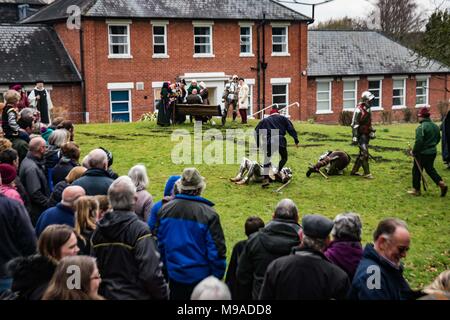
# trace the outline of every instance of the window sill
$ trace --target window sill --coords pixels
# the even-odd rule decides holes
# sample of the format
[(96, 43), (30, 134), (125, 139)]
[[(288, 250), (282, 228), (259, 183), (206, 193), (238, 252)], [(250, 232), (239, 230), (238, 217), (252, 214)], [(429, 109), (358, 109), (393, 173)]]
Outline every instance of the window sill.
[(335, 113), (332, 111), (316, 111), (316, 115), (329, 115)]
[(354, 112), (355, 108), (343, 108), (342, 111), (350, 112)]
[(406, 106), (402, 106), (404, 105), (400, 106), (392, 106), (392, 110), (400, 110), (405, 109), (408, 107)]
[(131, 55), (110, 55), (112, 54), (108, 55), (108, 59), (131, 59), (134, 57)]
[(429, 107), (429, 105), (427, 104), (418, 104), (414, 106), (416, 107), (414, 108), (420, 109), (418, 108)]
[(243, 57), (254, 57), (256, 56), (252, 53), (240, 53), (240, 55), (238, 56)]
[(213, 54), (195, 54), (194, 53), (193, 58), (215, 58), (215, 55)]
[(153, 53), (152, 58), (157, 59), (166, 59), (170, 58), (170, 56), (166, 54), (154, 54)]
[(276, 53), (272, 52), (271, 56), (276, 57), (288, 57), (291, 55), (288, 53)]
[(385, 110), (381, 107), (377, 107), (375, 108), (371, 108), (372, 111), (381, 111)]

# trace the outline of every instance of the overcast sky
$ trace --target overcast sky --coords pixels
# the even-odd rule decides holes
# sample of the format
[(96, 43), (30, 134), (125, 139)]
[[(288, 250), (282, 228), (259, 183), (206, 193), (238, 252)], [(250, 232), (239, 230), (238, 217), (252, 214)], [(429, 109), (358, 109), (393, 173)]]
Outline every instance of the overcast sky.
[[(315, 7), (315, 24), (332, 19), (341, 18), (346, 16), (351, 17), (363, 17), (374, 8), (372, 4), (375, 0), (334, 0), (332, 1)], [(416, 0), (422, 10), (423, 10), (428, 14), (430, 14), (436, 6), (442, 5), (444, 7), (450, 8), (450, 0)], [(312, 17), (311, 6), (299, 5), (290, 5), (283, 3), (302, 13), (310, 17)], [(298, 0), (299, 2), (312, 3), (319, 3), (325, 0)]]

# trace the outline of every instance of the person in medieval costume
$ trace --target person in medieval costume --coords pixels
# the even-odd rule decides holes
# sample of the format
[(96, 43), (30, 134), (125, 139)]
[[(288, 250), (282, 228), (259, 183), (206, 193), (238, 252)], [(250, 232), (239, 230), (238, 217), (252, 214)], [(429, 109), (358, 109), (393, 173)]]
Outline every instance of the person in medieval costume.
[[(254, 161), (244, 157), (242, 160), (238, 173), (236, 177), (230, 179), (230, 181), (235, 183), (239, 185), (249, 184), (250, 182), (261, 183), (264, 181), (264, 167), (256, 161)], [(274, 168), (270, 166), (269, 170), (269, 174), (268, 174), (270, 182), (276, 182), (287, 183), (292, 177), (292, 169), (285, 167), (280, 171), (276, 173)]]
[(31, 107), (36, 108), (40, 115), (40, 122), (47, 124), (51, 124), (51, 119), (50, 115), (53, 108), (52, 100), (51, 99), (50, 94), (47, 89), (45, 89), (44, 85), (44, 81), (40, 80), (36, 80), (36, 87), (31, 92), (28, 97), (29, 103)]
[(448, 169), (450, 169), (450, 110), (449, 110), (446, 116), (443, 120), (441, 127), (442, 133), (442, 155), (444, 163), (447, 165)]
[(313, 172), (318, 172), (321, 168), (325, 167), (325, 170), (328, 175), (342, 175), (345, 168), (349, 165), (351, 161), (351, 157), (347, 153), (343, 151), (326, 151), (320, 158), (316, 165), (310, 167), (306, 174), (307, 177), (310, 177)]
[(171, 113), (170, 104), (170, 91), (171, 91), (169, 82), (164, 82), (160, 94), (160, 100), (157, 107), (158, 109), (158, 113), (157, 124), (161, 126), (170, 126)]
[(229, 92), (227, 98), (228, 102), (228, 106), (233, 108), (233, 121), (235, 121), (237, 117), (239, 101), (239, 77), (236, 75), (234, 75), (231, 82), (230, 83)]
[(353, 135), (352, 142), (353, 145), (358, 145), (359, 149), (359, 154), (350, 175), (360, 175), (358, 172), (361, 167), (363, 167), (364, 173), (364, 178), (373, 179), (371, 172), (370, 174), (369, 159), (369, 141), (375, 138), (375, 131), (372, 126), (371, 113), (371, 107), (375, 97), (371, 92), (365, 90), (362, 95), (360, 104), (355, 109), (351, 126)]
[(27, 94), (23, 87), (19, 84), (16, 84), (11, 87), (12, 90), (16, 90), (21, 96), (17, 106), (19, 112), (23, 110), (24, 108), (28, 108), (30, 107)]
[(278, 152), (280, 159), (278, 167), (275, 170), (276, 173), (281, 171), (284, 167), (288, 160), (287, 141), (285, 137), (287, 133), (294, 139), (295, 145), (298, 149), (299, 143), (298, 135), (291, 121), (287, 117), (280, 115), (278, 108), (273, 108), (270, 113), (270, 116), (262, 119), (255, 129), (256, 147), (257, 145), (258, 150), (261, 146), (264, 153), (264, 172), (265, 178), (262, 185), (263, 188), (268, 187), (270, 182), (269, 179), (268, 170), (272, 165), (272, 156)]

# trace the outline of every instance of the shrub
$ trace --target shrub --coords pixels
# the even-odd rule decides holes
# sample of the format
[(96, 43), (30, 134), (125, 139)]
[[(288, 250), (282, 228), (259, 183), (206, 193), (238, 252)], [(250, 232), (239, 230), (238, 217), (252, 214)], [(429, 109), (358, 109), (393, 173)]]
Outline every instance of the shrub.
[(342, 111), (340, 114), (339, 119), (339, 123), (343, 126), (350, 126), (352, 122), (353, 116), (353, 112), (349, 111)]
[(413, 112), (408, 108), (404, 108), (406, 109), (402, 109), (403, 117), (404, 122), (408, 123), (411, 122), (411, 121), (413, 117)]
[(392, 124), (392, 112), (387, 110), (383, 110), (381, 113), (382, 123), (385, 124)]
[(151, 113), (153, 112), (149, 112), (142, 115), (139, 121), (142, 122), (153, 122), (157, 120), (157, 112)]

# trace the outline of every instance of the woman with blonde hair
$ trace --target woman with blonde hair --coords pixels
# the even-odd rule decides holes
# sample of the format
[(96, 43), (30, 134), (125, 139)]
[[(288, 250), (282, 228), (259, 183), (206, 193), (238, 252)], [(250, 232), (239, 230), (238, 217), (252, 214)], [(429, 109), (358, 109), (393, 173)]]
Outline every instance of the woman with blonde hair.
[(153, 199), (151, 194), (146, 191), (149, 183), (146, 167), (140, 164), (131, 168), (128, 175), (136, 186), (136, 190), (137, 200), (135, 206), (135, 212), (142, 221), (147, 222), (153, 203)]
[(53, 207), (57, 205), (57, 203), (61, 202), (62, 198), (62, 194), (65, 189), (69, 186), (76, 180), (83, 176), (83, 175), (87, 170), (86, 168), (81, 166), (77, 166), (72, 169), (66, 177), (65, 180), (61, 181), (54, 186), (54, 189), (49, 198), (48, 205), (48, 207)]
[[(105, 299), (98, 294), (98, 289), (101, 282), (101, 278), (94, 258), (85, 256), (75, 256), (62, 259), (58, 265), (46, 291), (45, 292), (42, 300), (103, 300)], [(70, 277), (73, 277), (74, 272), (79, 271), (80, 280), (79, 285), (73, 288), (67, 285), (72, 282), (71, 281)]]
[(95, 197), (89, 196), (82, 196), (76, 201), (75, 206), (75, 226), (74, 230), (77, 236), (78, 242), (78, 246), (80, 249), (80, 254), (90, 255), (91, 247), (91, 238), (93, 233), (95, 229), (99, 211), (99, 204)]

